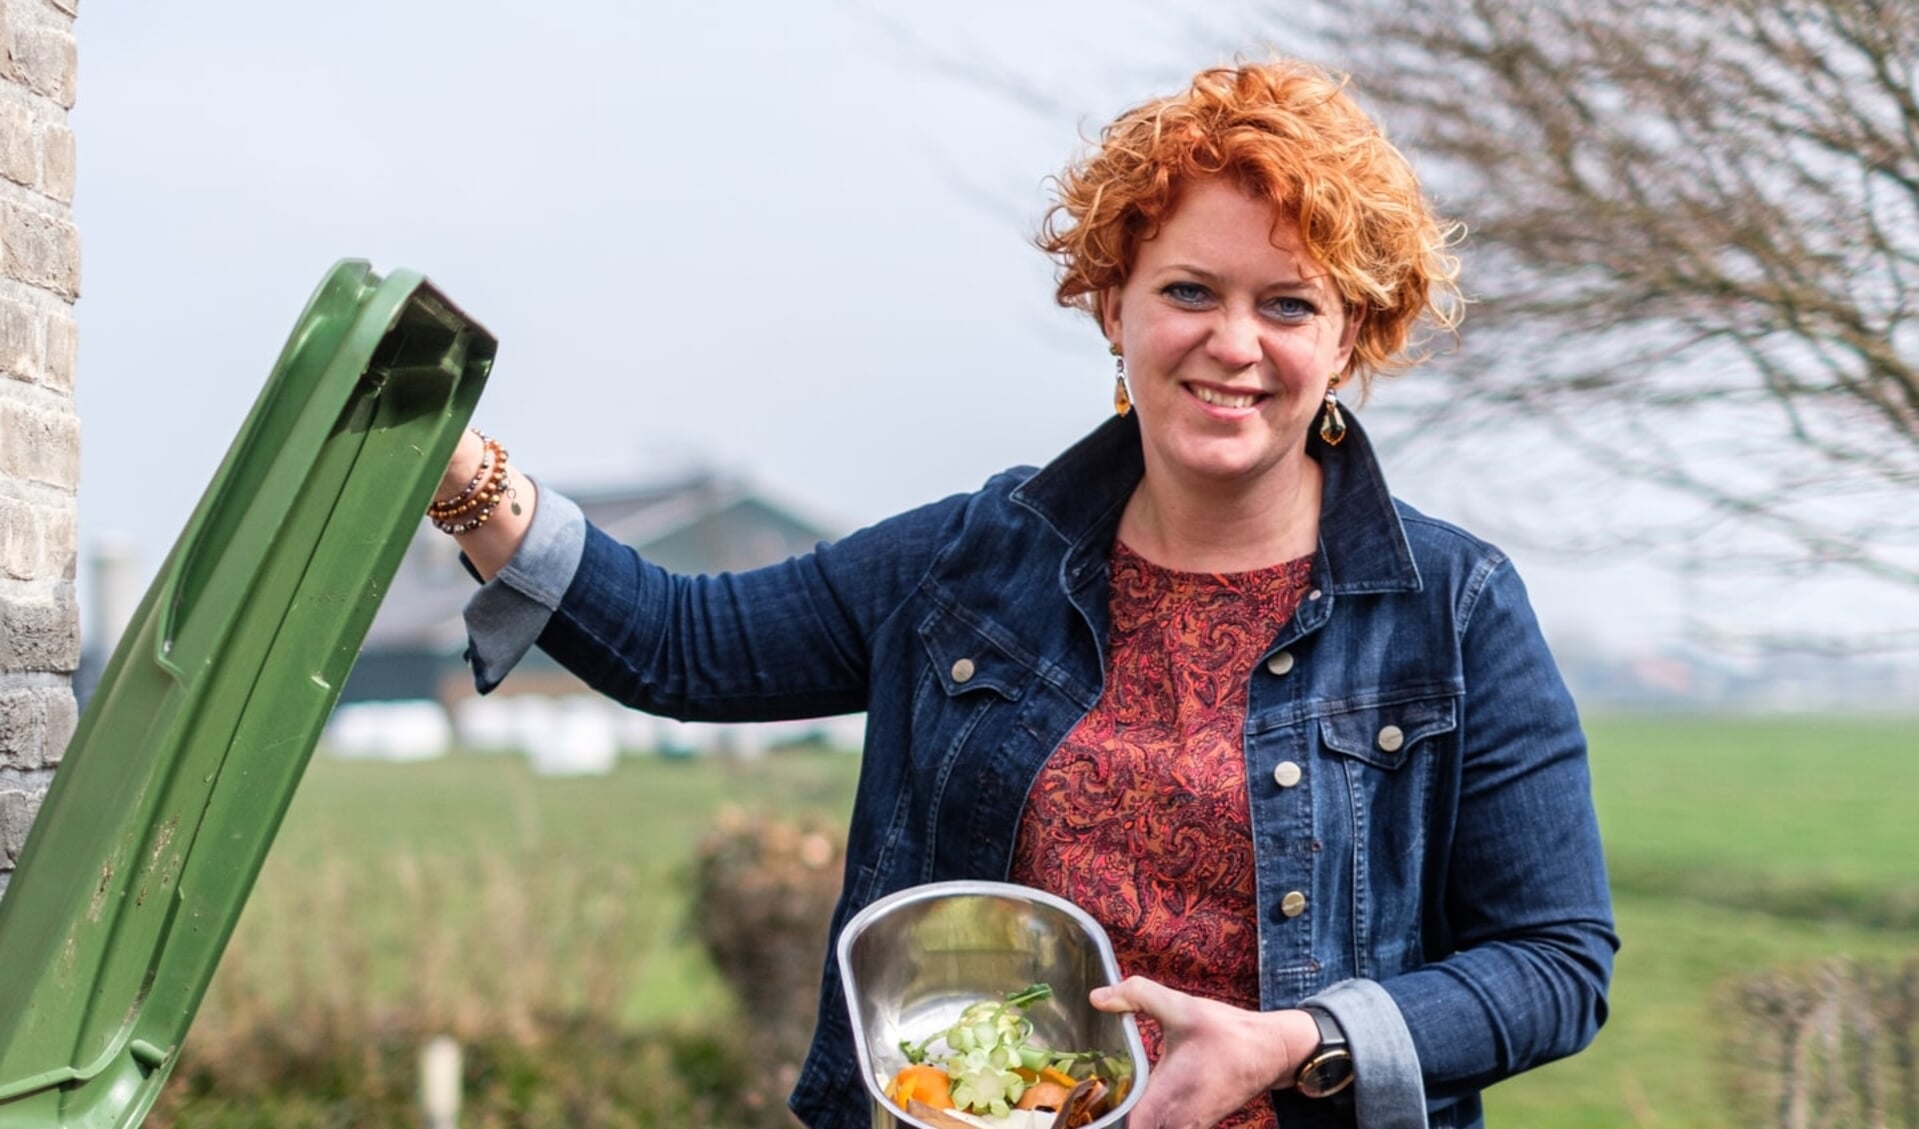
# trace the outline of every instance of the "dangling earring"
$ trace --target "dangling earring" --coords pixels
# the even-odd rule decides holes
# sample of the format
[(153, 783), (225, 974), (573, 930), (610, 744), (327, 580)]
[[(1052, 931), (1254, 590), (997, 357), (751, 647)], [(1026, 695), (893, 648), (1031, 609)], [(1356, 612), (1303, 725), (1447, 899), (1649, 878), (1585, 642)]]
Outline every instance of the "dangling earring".
[(1341, 380), (1341, 374), (1335, 371), (1330, 377), (1325, 397), (1324, 407), (1319, 423), (1318, 432), (1323, 441), (1330, 446), (1336, 446), (1345, 438), (1347, 427), (1340, 410), (1336, 389)]
[(1114, 409), (1117, 415), (1123, 417), (1130, 413), (1132, 403), (1126, 378), (1125, 364), (1120, 347), (1116, 344), (1111, 344), (1109, 350), (1115, 358), (1115, 386), (1113, 399)]

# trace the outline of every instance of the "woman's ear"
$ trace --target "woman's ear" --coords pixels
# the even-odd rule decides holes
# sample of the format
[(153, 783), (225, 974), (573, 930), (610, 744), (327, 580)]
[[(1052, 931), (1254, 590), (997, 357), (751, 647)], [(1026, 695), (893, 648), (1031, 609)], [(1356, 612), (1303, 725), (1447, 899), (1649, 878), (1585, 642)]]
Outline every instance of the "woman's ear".
[(1353, 352), (1356, 346), (1357, 340), (1365, 319), (1366, 307), (1347, 305), (1345, 309), (1346, 315), (1339, 342), (1339, 370), (1343, 372), (1348, 370)]
[(1122, 326), (1120, 316), (1120, 298), (1117, 288), (1111, 288), (1100, 291), (1096, 299), (1096, 310), (1103, 334), (1115, 350), (1119, 349), (1122, 338)]

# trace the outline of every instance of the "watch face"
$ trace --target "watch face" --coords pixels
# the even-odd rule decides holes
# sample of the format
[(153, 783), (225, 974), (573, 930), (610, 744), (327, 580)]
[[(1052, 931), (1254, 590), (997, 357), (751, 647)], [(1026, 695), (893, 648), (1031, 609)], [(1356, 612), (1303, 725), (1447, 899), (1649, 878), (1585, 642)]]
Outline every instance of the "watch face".
[(1341, 1091), (1351, 1084), (1355, 1075), (1350, 1053), (1341, 1049), (1324, 1052), (1307, 1063), (1298, 1074), (1296, 1084), (1301, 1093), (1310, 1098), (1328, 1097)]

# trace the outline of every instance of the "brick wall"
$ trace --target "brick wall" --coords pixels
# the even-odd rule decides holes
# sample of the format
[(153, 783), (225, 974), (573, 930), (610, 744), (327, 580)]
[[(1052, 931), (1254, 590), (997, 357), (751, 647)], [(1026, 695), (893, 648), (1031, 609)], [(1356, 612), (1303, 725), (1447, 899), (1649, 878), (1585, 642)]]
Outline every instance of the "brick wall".
[(74, 585), (76, 550), (75, 492), (78, 480), (78, 424), (72, 396), (75, 366), (74, 301), (79, 291), (79, 245), (71, 211), (75, 165), (73, 136), (67, 123), (77, 84), (74, 24), (78, 0), (0, 0), (0, 893), (77, 719), (69, 678), (78, 662), (79, 637)]

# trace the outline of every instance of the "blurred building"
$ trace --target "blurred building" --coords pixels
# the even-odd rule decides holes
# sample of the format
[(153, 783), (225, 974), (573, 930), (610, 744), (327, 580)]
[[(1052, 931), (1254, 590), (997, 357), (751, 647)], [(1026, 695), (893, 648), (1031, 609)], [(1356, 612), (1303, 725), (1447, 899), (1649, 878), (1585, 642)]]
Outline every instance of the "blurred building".
[(1605, 649), (1588, 643), (1554, 644), (1563, 677), (1582, 708), (1629, 714), (1678, 713), (1811, 713), (1838, 711), (1910, 715), (1919, 698), (1919, 655), (1906, 651), (1820, 653), (1759, 649), (1745, 652), (1672, 642), (1633, 649)]

